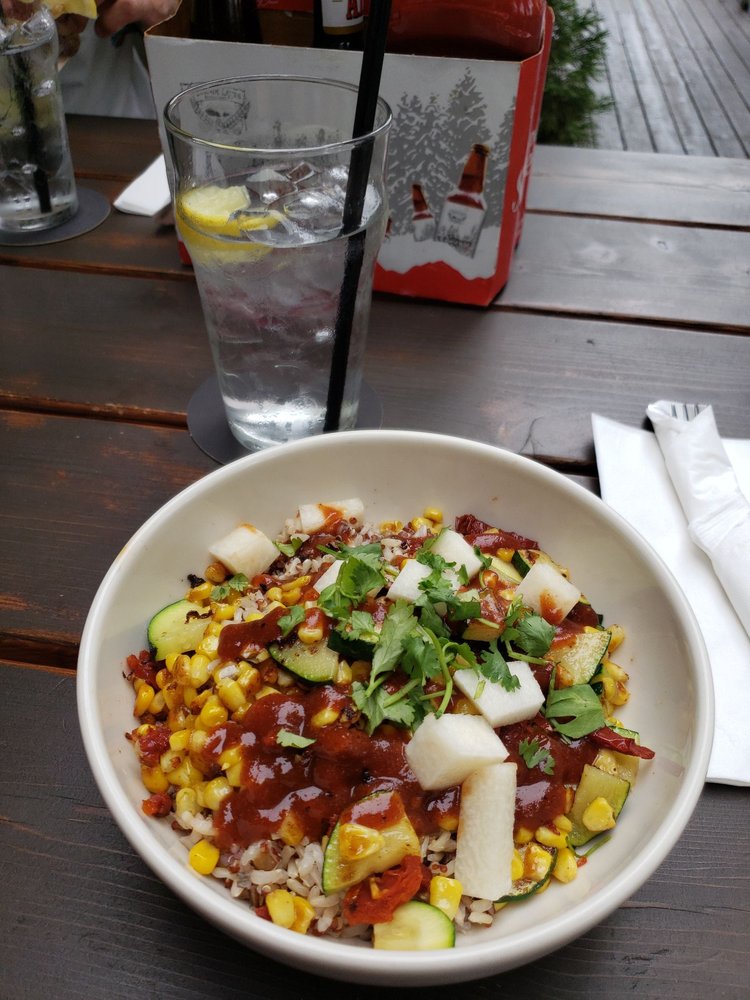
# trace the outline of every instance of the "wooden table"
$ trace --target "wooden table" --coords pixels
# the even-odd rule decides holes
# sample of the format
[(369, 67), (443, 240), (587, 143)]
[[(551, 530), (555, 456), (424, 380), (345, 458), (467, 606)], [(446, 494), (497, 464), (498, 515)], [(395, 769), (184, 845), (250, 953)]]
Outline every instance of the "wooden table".
[[(281, 967), (222, 936), (178, 901), (133, 853), (108, 813), (93, 783), (78, 734), (74, 672), (80, 631), (98, 583), (123, 542), (163, 502), (216, 465), (194, 445), (186, 429), (186, 404), (212, 368), (192, 275), (178, 262), (173, 231), (153, 220), (113, 213), (97, 230), (73, 240), (31, 249), (0, 248), (2, 371), (0, 390), (2, 596), (0, 600), (0, 872), (0, 995), (6, 1000), (86, 998), (326, 998), (337, 988), (356, 998), (376, 998), (374, 987), (343, 987)], [(454, 433), (509, 448), (597, 485), (590, 419), (592, 411), (641, 426), (647, 402), (660, 398), (712, 401), (723, 435), (750, 438), (750, 161), (540, 148), (537, 153), (524, 235), (506, 288), (489, 310), (378, 297), (374, 305), (365, 376), (383, 400), (385, 426)], [(628, 997), (747, 1000), (750, 995), (750, 818), (748, 790), (708, 785), (684, 837), (650, 881), (610, 918), (571, 945), (525, 968), (472, 984), (408, 992), (415, 997), (618, 1000)], [(70, 121), (73, 155), (80, 182), (113, 198), (159, 151), (155, 128), (149, 123), (81, 118)]]

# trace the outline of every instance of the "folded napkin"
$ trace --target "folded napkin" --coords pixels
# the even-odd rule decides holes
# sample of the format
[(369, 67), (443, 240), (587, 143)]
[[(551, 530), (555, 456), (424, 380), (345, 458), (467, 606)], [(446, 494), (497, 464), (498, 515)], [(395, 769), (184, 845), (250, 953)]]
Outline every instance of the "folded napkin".
[[(715, 572), (710, 559), (692, 539), (686, 514), (671, 479), (657, 435), (593, 414), (592, 420), (602, 499), (627, 520), (649, 542), (675, 576), (692, 607), (706, 641), (714, 682), (716, 713), (714, 743), (707, 776), (709, 781), (738, 785), (750, 785), (750, 638)], [(722, 444), (734, 470), (731, 484), (750, 496), (750, 441), (726, 440)], [(706, 451), (695, 446), (693, 453), (685, 447), (692, 436), (682, 428), (671, 436), (682, 438), (683, 459), (672, 458), (672, 465), (679, 464), (678, 481), (684, 482), (680, 475), (690, 465), (693, 486), (706, 482), (700, 473)], [(712, 414), (697, 426), (700, 434), (712, 420)], [(687, 429), (696, 421), (680, 422)]]
[(114, 203), (115, 208), (125, 213), (149, 216), (155, 215), (171, 203), (171, 195), (167, 175), (164, 156), (160, 155), (152, 164), (123, 190)]

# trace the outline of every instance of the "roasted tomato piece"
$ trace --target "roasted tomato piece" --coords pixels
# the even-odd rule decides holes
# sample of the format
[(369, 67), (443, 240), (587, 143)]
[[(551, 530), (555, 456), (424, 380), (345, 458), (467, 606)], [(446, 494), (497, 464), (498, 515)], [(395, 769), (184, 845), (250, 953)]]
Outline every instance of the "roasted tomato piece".
[(390, 921), (396, 908), (414, 898), (422, 887), (424, 869), (420, 858), (415, 855), (407, 855), (400, 864), (376, 876), (371, 876), (348, 890), (343, 901), (343, 917), (350, 925), (382, 923)]

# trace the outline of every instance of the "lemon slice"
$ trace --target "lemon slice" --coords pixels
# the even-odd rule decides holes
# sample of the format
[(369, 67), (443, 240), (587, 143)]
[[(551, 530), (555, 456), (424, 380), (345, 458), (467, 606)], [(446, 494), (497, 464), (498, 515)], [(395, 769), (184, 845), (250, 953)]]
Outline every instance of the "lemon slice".
[(46, 5), (56, 19), (65, 14), (74, 14), (81, 15), (87, 18), (94, 19), (97, 17), (97, 6), (95, 0), (46, 0)]
[(249, 230), (270, 228), (278, 223), (278, 214), (270, 212), (239, 217), (234, 214), (250, 207), (250, 198), (247, 189), (240, 185), (226, 187), (210, 184), (183, 192), (178, 195), (176, 206), (178, 218), (184, 223), (182, 235), (191, 253), (196, 250), (230, 253), (240, 251), (247, 255), (264, 256), (271, 248), (251, 244), (242, 237)]

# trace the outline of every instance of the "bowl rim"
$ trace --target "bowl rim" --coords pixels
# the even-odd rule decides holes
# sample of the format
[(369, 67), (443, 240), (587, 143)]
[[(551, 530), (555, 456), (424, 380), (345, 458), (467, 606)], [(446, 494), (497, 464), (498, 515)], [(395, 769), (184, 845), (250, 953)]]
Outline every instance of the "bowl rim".
[[(694, 810), (705, 782), (713, 736), (714, 714), (713, 688), (707, 651), (697, 620), (677, 581), (653, 548), (626, 520), (581, 485), (535, 461), (496, 446), (456, 436), (405, 430), (357, 430), (333, 433), (269, 448), (218, 468), (190, 484), (161, 506), (131, 535), (102, 580), (89, 610), (81, 638), (76, 686), (79, 724), (88, 761), (100, 792), (117, 825), (138, 855), (178, 897), (231, 937), (279, 962), (333, 979), (387, 985), (426, 985), (473, 980), (510, 970), (545, 955), (581, 936), (623, 904), (653, 873), (676, 844)], [(553, 919), (543, 935), (536, 926), (498, 938), (440, 952), (388, 952), (387, 964), (379, 951), (332, 939), (314, 938), (288, 931), (258, 917), (248, 908), (246, 913), (233, 911), (231, 896), (221, 897), (160, 844), (124, 791), (109, 756), (98, 717), (96, 644), (101, 620), (124, 553), (153, 532), (178, 508), (249, 469), (301, 451), (333, 448), (354, 438), (365, 447), (368, 441), (418, 446), (427, 442), (468, 451), (526, 471), (531, 476), (562, 490), (584, 505), (646, 560), (686, 631), (686, 640), (692, 653), (695, 691), (694, 748), (686, 768), (679, 800), (659, 829), (658, 834), (605, 885), (575, 904), (575, 921)]]

